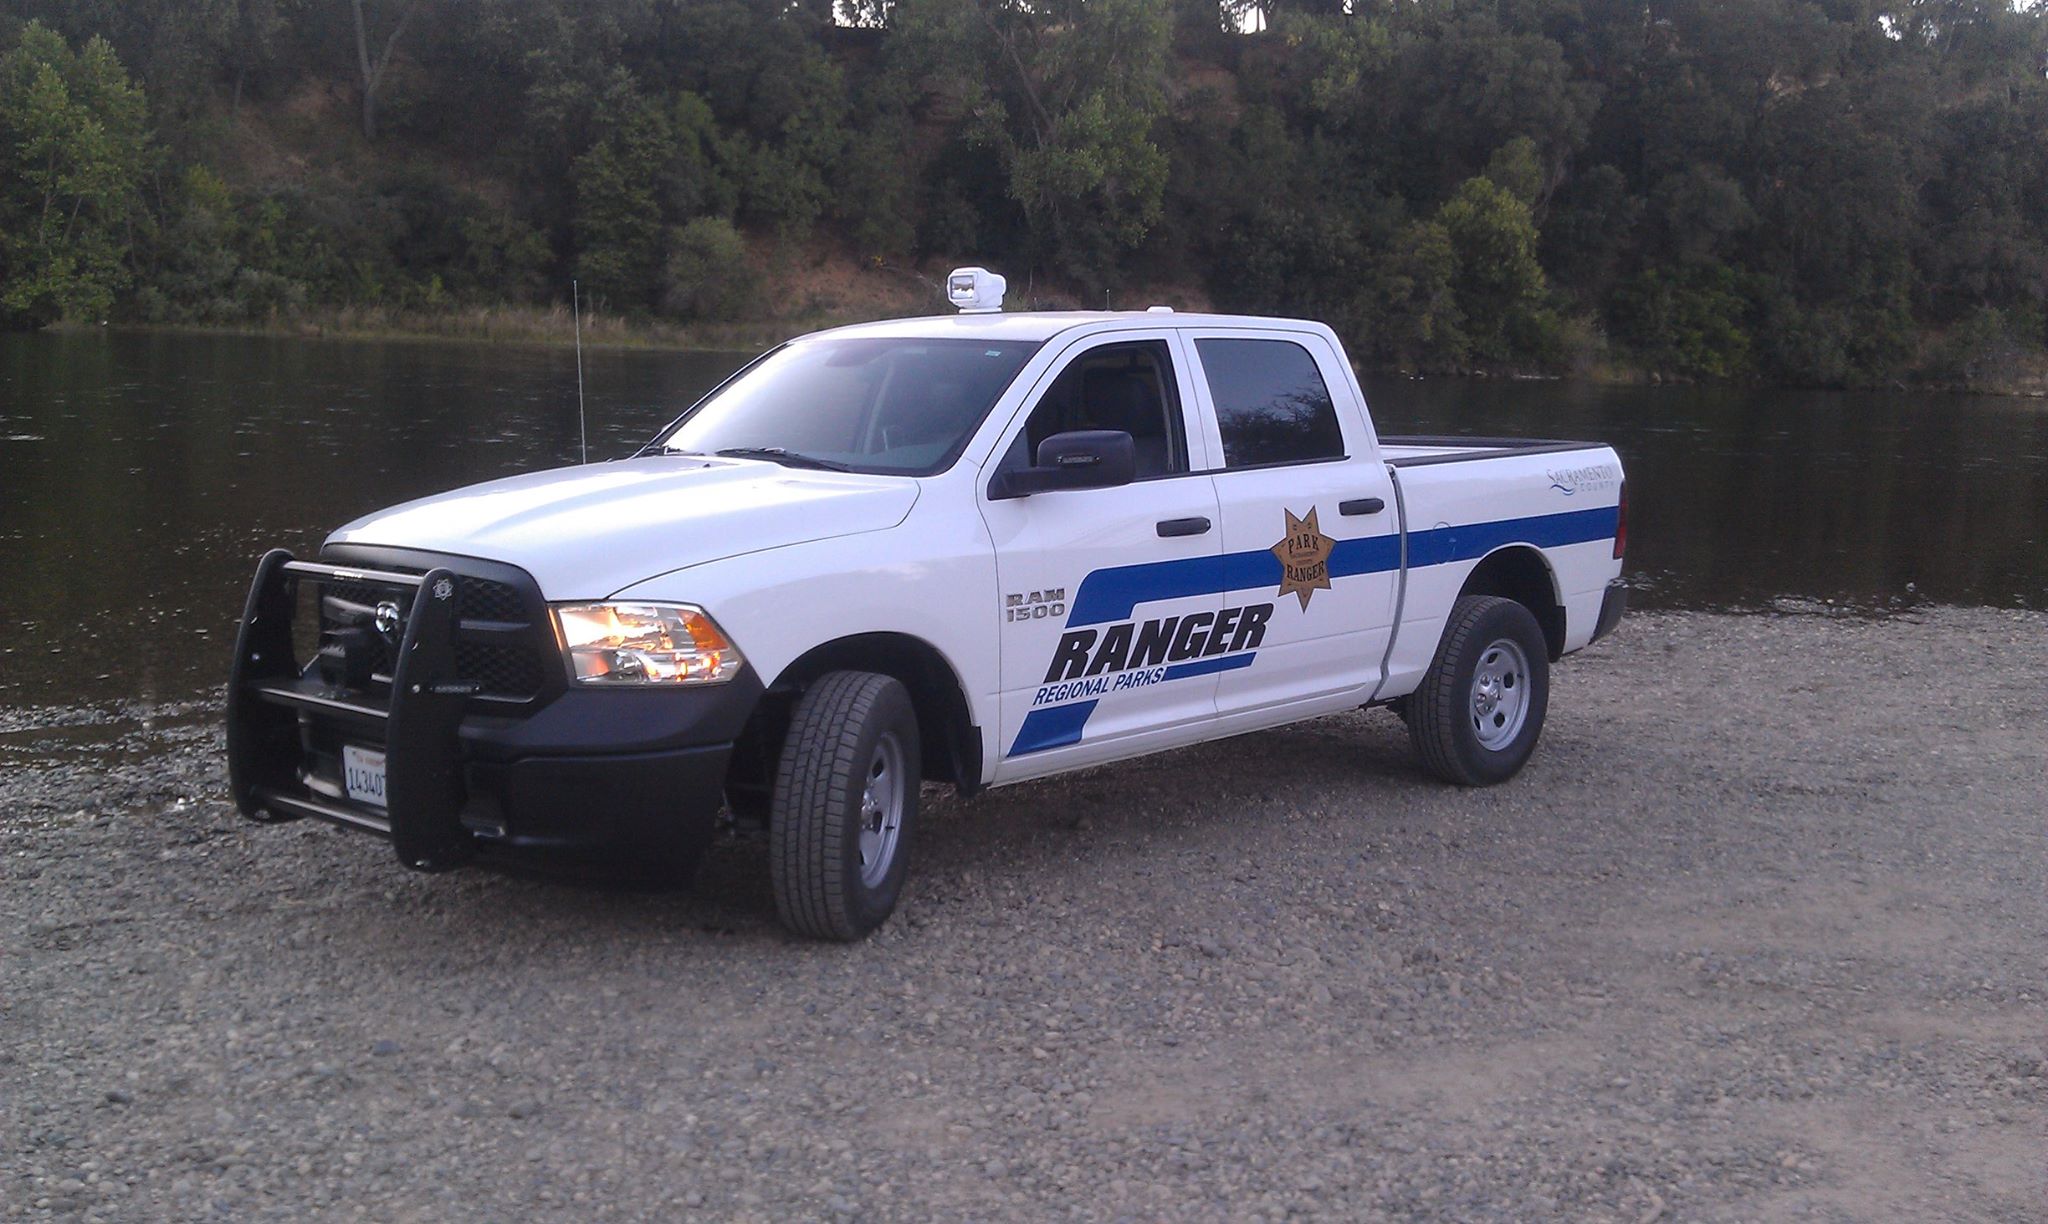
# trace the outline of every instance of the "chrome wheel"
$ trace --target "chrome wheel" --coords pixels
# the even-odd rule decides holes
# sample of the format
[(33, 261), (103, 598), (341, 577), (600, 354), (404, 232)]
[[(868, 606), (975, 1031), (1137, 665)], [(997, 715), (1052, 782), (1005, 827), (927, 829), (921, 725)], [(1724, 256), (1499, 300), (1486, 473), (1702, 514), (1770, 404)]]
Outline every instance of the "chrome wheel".
[(1522, 729), (1529, 709), (1531, 688), (1529, 662), (1520, 645), (1503, 637), (1490, 643), (1481, 654), (1474, 671), (1471, 689), (1470, 714), (1476, 736), (1481, 746), (1490, 751), (1499, 751), (1511, 744)]
[(867, 770), (861, 801), (858, 847), (862, 884), (871, 888), (878, 886), (887, 874), (894, 858), (901, 830), (909, 781), (903, 748), (894, 734), (884, 734), (877, 743)]
[(1455, 601), (1435, 656), (1416, 691), (1408, 696), (1404, 716), (1421, 765), (1441, 780), (1464, 786), (1490, 786), (1506, 781), (1522, 769), (1534, 749), (1547, 714), (1549, 689), (1548, 644), (1534, 615), (1522, 604), (1497, 596), (1461, 596)]

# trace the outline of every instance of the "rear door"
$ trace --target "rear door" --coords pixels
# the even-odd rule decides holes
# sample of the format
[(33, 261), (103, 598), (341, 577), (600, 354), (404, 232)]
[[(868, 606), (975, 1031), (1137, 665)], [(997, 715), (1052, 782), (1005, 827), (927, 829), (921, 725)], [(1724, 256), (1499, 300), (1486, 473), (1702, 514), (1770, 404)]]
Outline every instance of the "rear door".
[(1392, 629), (1399, 562), (1398, 516), (1393, 488), (1341, 354), (1319, 333), (1220, 328), (1187, 333), (1209, 445), (1231, 584), (1224, 603), (1265, 620), (1256, 655), (1221, 675), (1216, 699), (1220, 716), (1247, 714), (1300, 702), (1354, 695), (1378, 683)]
[[(1216, 671), (1202, 662), (1221, 602), (1213, 583), (1203, 580), (1220, 553), (1219, 513), (1203, 431), (1190, 427), (1185, 408), (1193, 394), (1180, 341), (1165, 331), (1116, 334), (1078, 341), (1046, 375), (982, 474), (979, 503), (995, 545), (1000, 586), (1002, 753), (996, 780), (1042, 774), (1199, 737), (1215, 714)], [(1139, 463), (1135, 483), (1113, 488), (1057, 491), (1001, 500), (989, 498), (989, 480), (1002, 468), (1027, 465), (1046, 436), (1078, 429), (1114, 429), (1132, 433)]]

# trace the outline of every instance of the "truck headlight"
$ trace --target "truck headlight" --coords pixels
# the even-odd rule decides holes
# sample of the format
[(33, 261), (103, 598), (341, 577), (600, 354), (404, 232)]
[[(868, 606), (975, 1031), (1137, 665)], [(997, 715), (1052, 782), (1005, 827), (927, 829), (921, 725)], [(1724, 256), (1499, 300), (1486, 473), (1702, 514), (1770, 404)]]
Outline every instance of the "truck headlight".
[(744, 664), (741, 653), (702, 609), (687, 604), (607, 603), (583, 605), (557, 605), (552, 609), (573, 683), (597, 686), (685, 684), (716, 684), (730, 679)]

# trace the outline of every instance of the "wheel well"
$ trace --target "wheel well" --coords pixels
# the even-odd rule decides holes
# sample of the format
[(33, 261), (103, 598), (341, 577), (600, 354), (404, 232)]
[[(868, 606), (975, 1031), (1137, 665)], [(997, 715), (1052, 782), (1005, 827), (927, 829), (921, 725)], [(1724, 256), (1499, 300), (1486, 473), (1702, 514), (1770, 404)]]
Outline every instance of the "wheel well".
[(1566, 614), (1558, 598), (1553, 574), (1541, 553), (1532, 547), (1514, 546), (1501, 549), (1485, 557), (1468, 577), (1459, 596), (1488, 595), (1511, 599), (1526, 606), (1535, 617), (1544, 634), (1551, 660), (1555, 661), (1562, 656), (1566, 629)]
[(794, 704), (809, 685), (829, 672), (847, 670), (886, 674), (900, 681), (909, 692), (918, 721), (922, 752), (921, 773), (925, 780), (951, 783), (968, 794), (980, 788), (982, 743), (956, 672), (934, 647), (920, 639), (900, 634), (877, 633), (852, 636), (818, 646), (791, 663), (770, 685), (741, 733), (728, 772), (727, 789), (736, 809), (743, 807), (749, 794), (764, 805)]

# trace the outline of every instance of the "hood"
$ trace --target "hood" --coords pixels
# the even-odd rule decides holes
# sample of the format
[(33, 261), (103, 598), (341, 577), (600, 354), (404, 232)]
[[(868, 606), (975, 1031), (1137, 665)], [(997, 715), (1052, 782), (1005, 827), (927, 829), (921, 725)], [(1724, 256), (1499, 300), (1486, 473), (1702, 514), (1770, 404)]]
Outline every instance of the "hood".
[(402, 504), (352, 521), (329, 537), (328, 543), (414, 548), (511, 563), (531, 573), (549, 599), (600, 598), (667, 572), (746, 553), (888, 528), (902, 522), (917, 498), (918, 486), (912, 479), (792, 469), (765, 461), (676, 456), (661, 456), (553, 470), (497, 480)]

